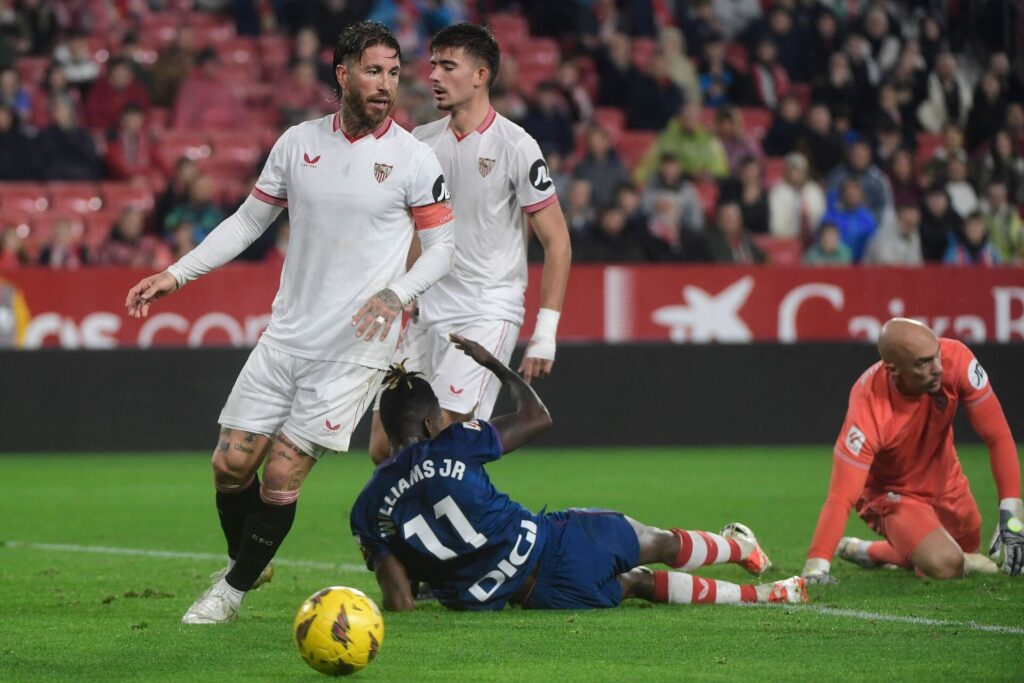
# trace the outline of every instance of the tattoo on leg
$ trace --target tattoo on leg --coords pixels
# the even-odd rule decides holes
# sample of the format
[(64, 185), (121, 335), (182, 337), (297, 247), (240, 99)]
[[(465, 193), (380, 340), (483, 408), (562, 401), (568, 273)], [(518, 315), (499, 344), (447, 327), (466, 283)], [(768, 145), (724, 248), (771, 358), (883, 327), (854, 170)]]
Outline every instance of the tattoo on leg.
[(298, 446), (283, 433), (278, 433), (276, 437), (279, 442), (284, 446), (295, 453), (299, 455), (306, 455)]
[(228, 452), (229, 448), (229, 441), (221, 440), (218, 445), (217, 449), (221, 452)]
[(238, 451), (250, 455), (254, 454), (254, 448), (245, 446), (239, 443), (235, 443), (233, 447), (235, 451)]
[(248, 434), (244, 437), (244, 441), (247, 443), (252, 443), (256, 440), (257, 435), (253, 433), (246, 433)]
[(284, 450), (280, 449), (274, 452), (274, 456), (282, 458), (289, 461), (292, 461), (292, 457)]

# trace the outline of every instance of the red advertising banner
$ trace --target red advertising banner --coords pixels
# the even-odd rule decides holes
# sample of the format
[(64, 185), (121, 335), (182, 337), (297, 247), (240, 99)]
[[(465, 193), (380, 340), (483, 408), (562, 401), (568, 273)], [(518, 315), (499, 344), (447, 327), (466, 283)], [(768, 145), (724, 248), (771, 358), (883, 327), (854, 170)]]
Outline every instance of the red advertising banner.
[[(882, 322), (895, 315), (922, 319), (939, 334), (977, 342), (1018, 343), (1024, 340), (1024, 268), (977, 269), (934, 267), (915, 269), (580, 265), (574, 267), (558, 336), (564, 341), (722, 343), (874, 340)], [(214, 272), (154, 305), (147, 320), (130, 319), (123, 313), (126, 290), (148, 272), (113, 268), (56, 271), (33, 269), (0, 272), (0, 346), (86, 348), (185, 346), (252, 346), (266, 326), (279, 279), (278, 267), (261, 265), (232, 265)], [(525, 335), (531, 330), (539, 296), (539, 268), (532, 267)]]

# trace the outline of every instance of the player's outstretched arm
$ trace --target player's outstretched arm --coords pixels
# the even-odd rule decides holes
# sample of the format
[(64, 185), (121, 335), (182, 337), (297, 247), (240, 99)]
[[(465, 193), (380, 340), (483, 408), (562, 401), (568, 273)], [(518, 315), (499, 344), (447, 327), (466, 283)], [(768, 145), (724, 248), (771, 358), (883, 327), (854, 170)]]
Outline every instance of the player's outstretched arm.
[(389, 554), (382, 559), (375, 569), (375, 574), (382, 593), (384, 610), (399, 612), (412, 611), (415, 606), (415, 601), (412, 593), (408, 576), (404, 566), (395, 556)]
[(497, 430), (503, 444), (503, 453), (508, 453), (530, 441), (551, 427), (553, 423), (547, 409), (534, 391), (522, 378), (476, 342), (452, 333), (450, 337), (457, 347), (476, 362), (496, 375), (505, 387), (509, 389), (516, 407), (516, 413), (496, 417), (489, 421)]
[(544, 378), (551, 373), (555, 357), (557, 328), (564, 300), (571, 263), (571, 245), (566, 221), (557, 201), (530, 215), (530, 223), (544, 250), (544, 263), (542, 272), (540, 305), (534, 330), (518, 371), (529, 384), (534, 377)]
[(147, 317), (150, 303), (151, 303), (177, 290), (179, 286), (176, 279), (168, 271), (145, 277), (129, 290), (125, 304), (129, 317), (140, 318)]

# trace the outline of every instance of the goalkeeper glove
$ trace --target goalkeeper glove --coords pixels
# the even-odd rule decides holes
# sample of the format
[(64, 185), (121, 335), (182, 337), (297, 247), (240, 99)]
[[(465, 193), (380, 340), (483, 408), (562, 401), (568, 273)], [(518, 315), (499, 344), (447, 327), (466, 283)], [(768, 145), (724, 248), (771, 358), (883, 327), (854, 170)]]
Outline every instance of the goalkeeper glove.
[(1004, 572), (1012, 576), (1020, 575), (1024, 566), (1024, 501), (1020, 498), (1009, 498), (1000, 500), (999, 511), (999, 523), (990, 543), (989, 556), (994, 560), (998, 560), (1001, 548), (1004, 554), (1002, 568)]
[(830, 575), (830, 561), (820, 558), (809, 558), (805, 563), (801, 576), (804, 578), (807, 584), (816, 584), (820, 585), (827, 584), (835, 584), (839, 581)]

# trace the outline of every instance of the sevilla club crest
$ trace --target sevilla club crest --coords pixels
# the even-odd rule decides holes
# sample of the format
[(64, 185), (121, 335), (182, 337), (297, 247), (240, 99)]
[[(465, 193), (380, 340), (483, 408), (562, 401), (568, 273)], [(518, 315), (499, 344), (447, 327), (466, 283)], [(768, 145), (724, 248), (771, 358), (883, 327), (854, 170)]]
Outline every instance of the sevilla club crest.
[(378, 183), (383, 183), (389, 176), (394, 166), (381, 163), (374, 163), (374, 176)]
[(478, 160), (478, 169), (481, 176), (486, 177), (492, 170), (497, 160), (480, 157)]

